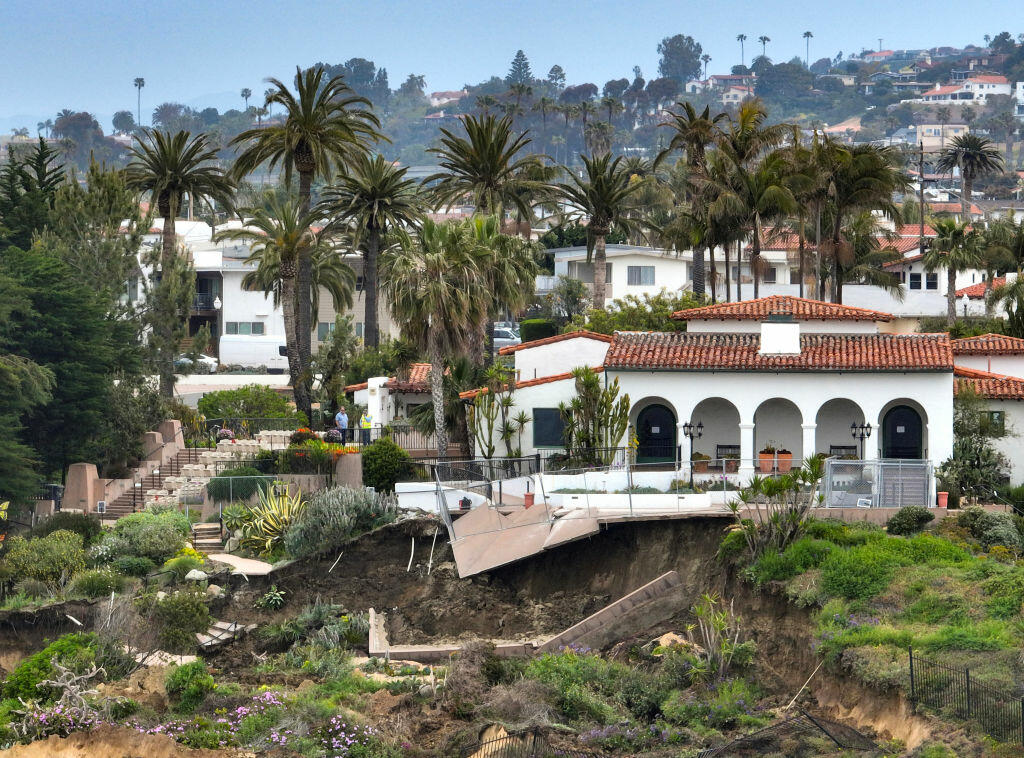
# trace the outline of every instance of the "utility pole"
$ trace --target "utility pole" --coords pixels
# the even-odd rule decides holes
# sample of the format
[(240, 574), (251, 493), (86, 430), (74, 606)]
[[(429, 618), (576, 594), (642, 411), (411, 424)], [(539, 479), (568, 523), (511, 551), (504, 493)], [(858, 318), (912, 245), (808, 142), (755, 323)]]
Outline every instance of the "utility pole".
[(925, 214), (924, 195), (924, 156), (923, 139), (919, 143), (919, 209), (920, 213), (919, 220), (919, 253), (924, 254), (924, 218)]
[(883, 38), (878, 38), (878, 49), (880, 53), (882, 49)]

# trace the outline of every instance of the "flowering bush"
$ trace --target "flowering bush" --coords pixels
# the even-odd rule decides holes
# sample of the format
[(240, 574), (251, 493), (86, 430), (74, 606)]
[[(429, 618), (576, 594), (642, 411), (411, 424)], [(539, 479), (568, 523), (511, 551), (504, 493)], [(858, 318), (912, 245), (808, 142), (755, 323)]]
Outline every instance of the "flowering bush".
[[(368, 749), (380, 741), (377, 732), (372, 727), (353, 725), (348, 724), (342, 716), (334, 716), (319, 735), (321, 744), (329, 756), (342, 756), (371, 755)], [(372, 755), (382, 754), (376, 752)]]
[(330, 443), (343, 443), (344, 441), (342, 431), (336, 428), (333, 428), (326, 431), (323, 436), (324, 441)]
[(311, 440), (318, 439), (316, 435), (308, 428), (300, 427), (290, 435), (290, 443), (293, 445), (301, 444)]
[(231, 429), (227, 428), (222, 428), (217, 431), (216, 438), (217, 441), (230, 440), (235, 440), (235, 433)]

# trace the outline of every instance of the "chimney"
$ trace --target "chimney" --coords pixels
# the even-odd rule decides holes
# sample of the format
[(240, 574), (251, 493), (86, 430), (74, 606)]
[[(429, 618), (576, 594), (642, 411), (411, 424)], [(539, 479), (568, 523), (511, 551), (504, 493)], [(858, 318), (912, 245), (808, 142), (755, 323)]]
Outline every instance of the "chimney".
[(781, 317), (771, 317), (766, 321), (761, 323), (761, 333), (759, 355), (797, 355), (801, 353), (800, 340), (800, 323), (792, 321), (789, 317), (779, 316)]

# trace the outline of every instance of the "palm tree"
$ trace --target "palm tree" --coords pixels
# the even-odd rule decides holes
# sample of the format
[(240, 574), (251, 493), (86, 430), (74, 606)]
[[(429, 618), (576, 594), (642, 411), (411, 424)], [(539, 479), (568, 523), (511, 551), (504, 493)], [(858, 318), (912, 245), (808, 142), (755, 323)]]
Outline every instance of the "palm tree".
[(265, 90), (264, 97), (265, 98), (264, 102), (267, 109), (267, 113), (268, 117), (272, 117), (272, 103), (271, 99), (275, 92), (275, 88), (269, 88)]
[(530, 98), (533, 93), (532, 87), (524, 83), (519, 82), (512, 84), (509, 88), (515, 98), (515, 104), (517, 111), (522, 103), (520, 102), (525, 98)]
[(946, 218), (935, 221), (936, 238), (924, 255), (924, 265), (929, 272), (944, 267), (947, 273), (947, 326), (953, 326), (956, 320), (956, 274), (960, 271), (981, 266), (980, 244), (980, 236), (977, 231), (970, 229), (970, 220), (959, 222), (951, 218)]
[(137, 122), (140, 127), (142, 126), (141, 117), (141, 90), (145, 85), (145, 79), (142, 77), (138, 77), (134, 79), (134, 86), (137, 90)]
[(588, 262), (593, 258), (594, 307), (603, 310), (605, 306), (606, 278), (606, 237), (613, 226), (627, 234), (637, 231), (645, 223), (628, 215), (630, 196), (640, 188), (641, 182), (632, 182), (632, 176), (620, 168), (622, 157), (612, 159), (609, 153), (590, 157), (580, 154), (584, 167), (583, 177), (579, 177), (568, 168), (564, 169), (572, 183), (559, 183), (552, 188), (555, 195), (571, 207), (568, 216), (587, 222), (587, 254)]
[(364, 342), (367, 347), (377, 347), (379, 343), (379, 329), (378, 298), (379, 294), (378, 259), (385, 239), (393, 229), (416, 225), (421, 209), (417, 182), (406, 178), (407, 168), (399, 168), (379, 154), (371, 158), (365, 155), (358, 155), (351, 161), (348, 173), (339, 176), (337, 183), (325, 191), (322, 210), (323, 215), (353, 229), (353, 248), (360, 250), (363, 257), (363, 290), (365, 294), (365, 311)]
[[(280, 199), (269, 193), (265, 207), (240, 210), (245, 224), (242, 228), (224, 230), (214, 235), (214, 242), (233, 241), (247, 243), (251, 250), (246, 263), (258, 263), (257, 270), (246, 275), (242, 282), (245, 288), (273, 292), (282, 309), (284, 321), (289, 373), (297, 405), (300, 409), (310, 402), (309, 398), (300, 398), (300, 393), (306, 392), (306, 383), (301, 376), (306, 369), (302, 361), (299, 349), (298, 320), (296, 310), (298, 300), (296, 290), (298, 261), (306, 252), (312, 259), (314, 250), (325, 247), (330, 243), (311, 232), (311, 226), (320, 217), (303, 210), (301, 202), (294, 198)], [(341, 278), (336, 289), (342, 300), (351, 303), (354, 279), (349, 268), (348, 287), (344, 287), (345, 278)]]
[(1003, 158), (991, 140), (969, 133), (954, 137), (949, 147), (942, 151), (936, 164), (939, 171), (952, 173), (955, 168), (960, 168), (962, 188), (961, 200), (962, 222), (969, 223), (971, 219), (970, 209), (973, 187), (975, 179), (1003, 171)]
[(557, 103), (554, 99), (547, 96), (542, 96), (532, 105), (531, 110), (540, 111), (542, 123), (541, 132), (541, 138), (542, 148), (546, 145), (547, 139), (547, 121), (548, 113), (556, 111), (557, 107)]
[(403, 336), (427, 351), (431, 365), (430, 378), (438, 456), (447, 457), (448, 433), (445, 417), (444, 373), (446, 360), (465, 351), (467, 335), (472, 334), (486, 312), (488, 300), (480, 270), (480, 261), (484, 254), (475, 240), (471, 224), (467, 222), (438, 224), (427, 218), (419, 229), (412, 232), (397, 231), (398, 242), (381, 256), (381, 278), (395, 314), (402, 324)]
[(770, 37), (766, 36), (767, 35), (763, 35), (758, 37), (758, 41), (762, 44), (762, 57), (766, 57), (766, 44), (771, 41)]
[[(368, 142), (381, 139), (379, 119), (366, 107), (371, 107), (370, 101), (355, 94), (340, 76), (328, 78), (322, 65), (303, 71), (298, 67), (294, 79), (294, 92), (278, 79), (268, 79), (275, 89), (266, 102), (281, 104), (285, 113), (284, 122), (263, 128), (245, 130), (230, 141), (229, 145), (242, 148), (233, 166), (233, 174), (239, 178), (251, 173), (265, 163), (271, 170), (279, 165), (283, 168), (286, 185), (290, 186), (293, 173), (298, 173), (298, 199), (304, 216), (310, 211), (312, 182), (316, 176), (329, 176), (332, 170), (368, 149)], [(312, 248), (302, 247), (297, 268), (297, 316), (299, 353), (305, 367), (311, 362), (312, 317), (310, 296), (312, 273)], [(300, 393), (304, 399), (311, 397), (308, 371), (302, 371), (305, 389)], [(301, 410), (309, 415), (311, 408), (299, 406)]]
[(493, 95), (484, 95), (476, 97), (476, 106), (481, 109), (484, 116), (489, 116), (490, 110), (498, 105), (498, 101)]
[(701, 60), (703, 64), (704, 78), (706, 81), (707, 77), (707, 68), (708, 64), (712, 59), (710, 55), (705, 53), (701, 56)]
[(442, 127), (441, 147), (427, 149), (440, 157), (441, 171), (424, 179), (424, 184), (436, 183), (432, 189), (437, 207), (451, 204), (468, 196), (480, 213), (502, 216), (504, 206), (511, 205), (526, 218), (531, 213), (518, 191), (522, 180), (518, 175), (521, 169), (536, 160), (532, 155), (520, 155), (531, 140), (524, 134), (514, 135), (511, 117), (483, 116), (479, 118), (469, 115), (463, 120), (466, 136), (458, 136)]
[(848, 283), (857, 283), (870, 285), (882, 289), (899, 301), (904, 299), (905, 293), (898, 276), (884, 269), (885, 264), (902, 260), (902, 255), (885, 245), (883, 241), (893, 242), (897, 236), (893, 233), (886, 231), (872, 211), (866, 210), (858, 214), (845, 225), (843, 230), (844, 252), (839, 257), (836, 278), (837, 302), (842, 302), (842, 287)]
[(243, 99), (244, 103), (244, 111), (247, 112), (248, 110), (248, 102), (252, 94), (251, 89), (247, 88), (243, 88), (240, 94)]
[(1020, 257), (1020, 253), (1024, 253), (1024, 234), (1021, 227), (1016, 225), (1009, 218), (993, 222), (979, 233), (981, 238), (979, 246), (980, 264), (985, 272), (986, 315), (992, 316), (994, 304), (992, 297), (994, 282), (999, 272), (1004, 272), (1017, 268)]
[(806, 45), (805, 58), (805, 67), (809, 68), (809, 44), (810, 40), (813, 36), (813, 33), (810, 31), (805, 31), (802, 36), (805, 40)]
[(747, 35), (741, 33), (737, 35), (736, 40), (740, 43), (741, 47), (741, 66), (745, 67), (744, 43), (747, 39)]
[(940, 123), (940, 148), (944, 148), (945, 132), (945, 127), (950, 121), (952, 117), (952, 109), (948, 106), (941, 106), (935, 109), (936, 120)]
[[(217, 165), (217, 151), (211, 147), (207, 134), (194, 137), (183, 131), (173, 135), (162, 131), (144, 130), (142, 139), (131, 150), (132, 159), (126, 169), (126, 179), (132, 188), (150, 194), (158, 213), (163, 218), (161, 261), (162, 270), (170, 271), (176, 251), (175, 221), (185, 194), (193, 206), (202, 201), (217, 202), (230, 209), (232, 201), (233, 183)], [(173, 354), (169, 353), (159, 358), (160, 390), (165, 397), (172, 397), (174, 383)], [(156, 328), (163, 330), (163, 335), (169, 342), (173, 329), (173, 324), (158, 324)]]

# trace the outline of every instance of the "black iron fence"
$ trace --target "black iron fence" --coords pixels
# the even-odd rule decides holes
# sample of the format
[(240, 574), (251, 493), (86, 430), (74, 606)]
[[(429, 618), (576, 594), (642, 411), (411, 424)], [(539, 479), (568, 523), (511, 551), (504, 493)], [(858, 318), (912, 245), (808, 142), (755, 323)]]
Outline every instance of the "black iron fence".
[(988, 734), (999, 741), (1024, 744), (1024, 698), (985, 685), (973, 678), (969, 669), (963, 669), (942, 664), (917, 656), (911, 648), (909, 652), (910, 664), (910, 701), (935, 708), (946, 714), (978, 723)]
[(621, 467), (636, 460), (633, 450), (627, 447), (611, 447), (609, 448), (595, 448), (571, 454), (563, 450), (545, 450), (540, 453), (544, 471), (553, 471), (579, 469), (598, 467)]

